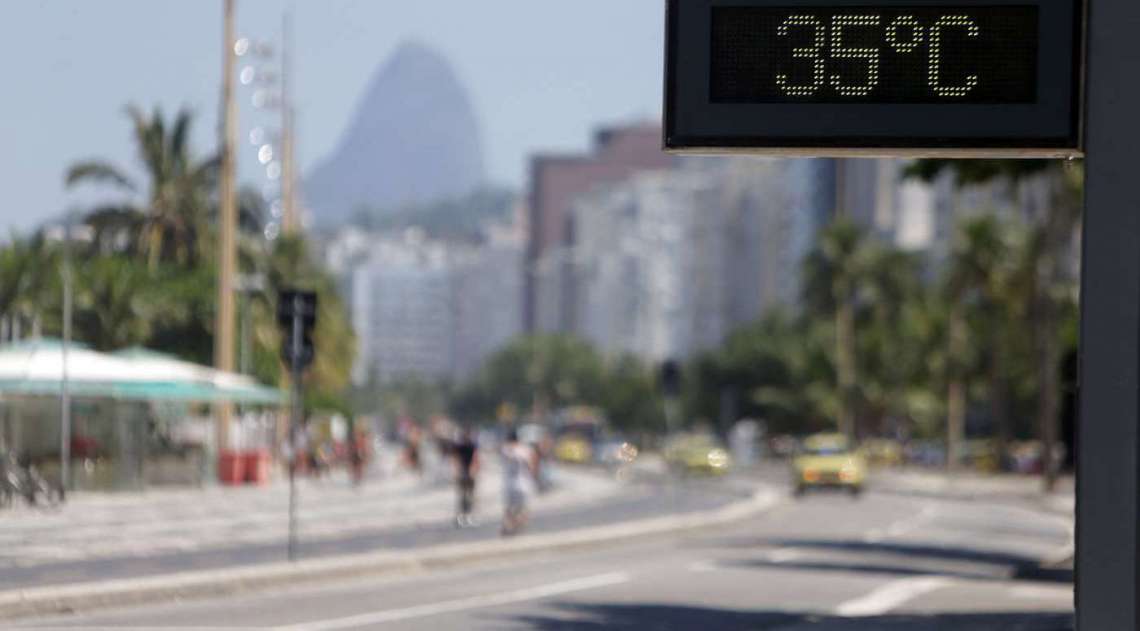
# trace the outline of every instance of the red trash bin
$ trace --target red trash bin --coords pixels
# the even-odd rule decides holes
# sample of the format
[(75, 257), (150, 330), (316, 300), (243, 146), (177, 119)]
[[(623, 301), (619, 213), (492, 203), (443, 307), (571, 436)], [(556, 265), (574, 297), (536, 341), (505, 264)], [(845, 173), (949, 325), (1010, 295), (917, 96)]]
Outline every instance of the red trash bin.
[(263, 485), (269, 483), (270, 471), (270, 452), (266, 449), (260, 449), (243, 452), (245, 481), (252, 484)]
[(238, 485), (244, 483), (245, 479), (245, 460), (240, 453), (230, 450), (224, 450), (219, 453), (218, 462), (218, 477), (221, 484), (228, 485)]

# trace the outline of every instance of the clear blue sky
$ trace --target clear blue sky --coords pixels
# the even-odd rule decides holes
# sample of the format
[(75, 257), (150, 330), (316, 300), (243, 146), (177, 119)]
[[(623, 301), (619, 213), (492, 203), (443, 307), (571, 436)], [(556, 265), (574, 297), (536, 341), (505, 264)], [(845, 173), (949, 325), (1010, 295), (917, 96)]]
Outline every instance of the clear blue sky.
[[(535, 149), (574, 149), (586, 147), (591, 129), (598, 123), (660, 117), (663, 1), (651, 0), (238, 0), (238, 33), (256, 38), (278, 38), (282, 12), (292, 6), (295, 16), (297, 103), (299, 110), (299, 157), (303, 170), (325, 155), (338, 139), (370, 75), (400, 42), (412, 38), (442, 50), (452, 61), (470, 91), (482, 125), (488, 164), (493, 180), (518, 186), (525, 176), (526, 155)], [(86, 205), (106, 195), (93, 189), (66, 192), (61, 183), (64, 170), (74, 160), (97, 155), (134, 168), (134, 156), (122, 107), (129, 102), (173, 111), (185, 105), (197, 114), (195, 146), (203, 154), (215, 144), (221, 63), (221, 0), (25, 0), (0, 6), (0, 68), (6, 89), (0, 104), (0, 230), (25, 229), (71, 205)], [(242, 181), (263, 182), (251, 145), (240, 144)], [(243, 132), (259, 122), (273, 122), (252, 110), (249, 90), (241, 92)]]

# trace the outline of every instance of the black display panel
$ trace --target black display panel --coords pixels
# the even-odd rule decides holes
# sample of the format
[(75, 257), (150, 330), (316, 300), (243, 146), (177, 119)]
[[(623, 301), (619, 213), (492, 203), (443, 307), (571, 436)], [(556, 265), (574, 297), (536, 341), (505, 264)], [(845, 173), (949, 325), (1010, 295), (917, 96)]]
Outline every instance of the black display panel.
[(719, 7), (712, 12), (711, 101), (715, 103), (1033, 103), (1037, 96), (1038, 10), (1034, 6), (940, 7), (909, 7), (887, 8), (796, 7), (792, 8)]
[(1081, 137), (1084, 10), (1081, 0), (705, 0), (667, 0), (665, 149), (676, 151), (744, 151), (760, 154), (914, 156), (1032, 157), (1077, 156), (1082, 152)]

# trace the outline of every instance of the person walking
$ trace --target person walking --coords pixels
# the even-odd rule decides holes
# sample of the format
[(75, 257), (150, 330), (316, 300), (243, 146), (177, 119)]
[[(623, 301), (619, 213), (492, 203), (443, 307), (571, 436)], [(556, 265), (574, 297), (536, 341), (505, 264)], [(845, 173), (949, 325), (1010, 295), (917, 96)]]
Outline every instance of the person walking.
[(511, 429), (508, 433), (501, 451), (504, 480), (504, 512), (501, 533), (504, 537), (516, 534), (526, 525), (528, 518), (528, 501), (535, 474), (535, 457), (533, 449), (528, 445), (519, 441), (517, 430)]
[(452, 446), (451, 452), (455, 461), (458, 498), (458, 509), (456, 519), (456, 526), (462, 528), (476, 526), (473, 515), (479, 464), (478, 443), (470, 426), (462, 428), (458, 441)]

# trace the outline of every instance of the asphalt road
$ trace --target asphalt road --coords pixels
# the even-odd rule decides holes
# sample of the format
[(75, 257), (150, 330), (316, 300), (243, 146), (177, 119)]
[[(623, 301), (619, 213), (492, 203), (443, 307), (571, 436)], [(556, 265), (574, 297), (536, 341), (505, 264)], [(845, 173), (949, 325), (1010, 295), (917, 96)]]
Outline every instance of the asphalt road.
[[(752, 478), (667, 480), (656, 476), (641, 476), (624, 486), (619, 493), (580, 505), (536, 513), (528, 529), (532, 533), (545, 533), (568, 529), (603, 525), (665, 515), (714, 509), (748, 497), (754, 490), (756, 481)], [(111, 579), (143, 577), (177, 572), (230, 568), (286, 560), (286, 548), (284, 539), (274, 542), (125, 556), (7, 566), (0, 569), (0, 591), (32, 587), (88, 582)], [(473, 528), (457, 529), (450, 520), (427, 522), (415, 520), (405, 525), (316, 540), (306, 538), (305, 524), (300, 529), (299, 558), (314, 558), (380, 550), (404, 550), (441, 544), (493, 540), (499, 537), (498, 515), (483, 514), (481, 523)], [(450, 508), (452, 501), (449, 496), (445, 504)], [(91, 541), (89, 545), (98, 546), (99, 541)], [(497, 484), (492, 478), (484, 483)]]
[(1056, 631), (1072, 629), (1072, 572), (1040, 566), (1039, 559), (1062, 554), (1071, 537), (1065, 520), (1016, 502), (939, 500), (870, 492), (858, 501), (843, 495), (820, 495), (789, 503), (748, 521), (708, 532), (660, 537), (572, 554), (540, 555), (524, 560), (334, 585), (40, 621), (40, 627), (229, 628), (332, 629), (564, 629), (833, 630), (933, 630)]

